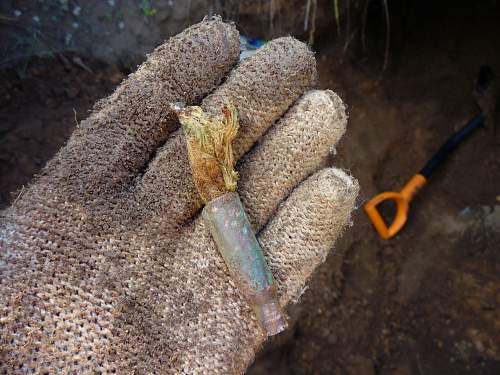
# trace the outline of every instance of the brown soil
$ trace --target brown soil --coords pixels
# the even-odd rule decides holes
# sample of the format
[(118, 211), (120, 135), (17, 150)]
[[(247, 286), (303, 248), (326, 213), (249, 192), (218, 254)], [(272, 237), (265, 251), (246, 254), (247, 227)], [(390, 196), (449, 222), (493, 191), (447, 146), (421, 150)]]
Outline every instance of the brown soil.
[[(354, 222), (333, 253), (312, 280), (300, 303), (290, 310), (294, 327), (268, 344), (249, 374), (500, 374), (500, 253), (500, 139), (491, 126), (473, 135), (434, 176), (412, 204), (409, 222), (401, 234), (387, 242), (379, 239), (361, 209), (355, 214)], [(430, 5), (412, 10), (413, 17), (403, 22), (393, 15), (394, 35), (389, 68), (379, 80), (381, 58), (374, 53), (364, 60), (348, 58), (340, 53), (338, 46), (323, 38), (317, 45), (321, 86), (335, 89), (348, 104), (350, 115), (349, 128), (334, 163), (347, 168), (360, 180), (362, 191), (359, 205), (379, 191), (400, 188), (425, 162), (446, 138), (478, 112), (472, 96), (473, 83), (480, 64), (488, 62), (500, 76), (500, 38), (499, 11), (492, 5), (461, 7)], [(0, 207), (6, 206), (65, 141), (78, 121), (86, 116), (93, 103), (110, 92), (124, 75), (115, 67), (81, 57), (84, 67), (72, 61), (76, 56), (66, 54), (64, 59), (34, 59), (27, 68), (27, 79), (19, 79), (14, 69), (0, 72)], [(375, 51), (382, 45), (374, 39)], [(408, 15), (399, 9), (402, 19)]]
[(52, 157), (65, 142), (75, 127), (77, 122), (87, 117), (89, 110), (97, 100), (109, 94), (124, 75), (115, 67), (84, 59), (72, 54), (66, 54), (60, 58), (42, 59), (33, 59), (26, 68), (26, 79), (20, 79), (14, 69), (0, 71), (0, 209), (6, 206), (18, 196), (18, 191), (23, 188), (40, 169), (46, 161)]
[[(396, 238), (386, 241), (379, 239), (361, 208), (356, 214), (353, 226), (313, 279), (299, 306), (291, 312), (297, 322), (289, 336), (270, 343), (252, 369), (250, 374), (470, 374), (500, 374), (500, 143), (498, 135), (490, 124), (467, 140), (435, 175), (413, 202), (408, 224)], [(398, 189), (419, 170), (447, 137), (478, 112), (471, 94), (480, 63), (488, 63), (500, 75), (500, 51), (494, 47), (499, 45), (498, 10), (486, 7), (457, 8), (432, 5), (432, 13), (416, 14), (418, 20), (410, 20), (406, 31), (399, 29), (400, 40), (393, 44), (391, 64), (383, 79), (379, 80), (381, 61), (374, 56), (361, 63), (331, 64), (340, 58), (328, 40), (319, 46), (321, 87), (334, 87), (350, 106), (350, 120), (347, 134), (340, 148), (336, 163), (348, 167), (359, 180), (362, 188), (360, 204), (379, 192)]]

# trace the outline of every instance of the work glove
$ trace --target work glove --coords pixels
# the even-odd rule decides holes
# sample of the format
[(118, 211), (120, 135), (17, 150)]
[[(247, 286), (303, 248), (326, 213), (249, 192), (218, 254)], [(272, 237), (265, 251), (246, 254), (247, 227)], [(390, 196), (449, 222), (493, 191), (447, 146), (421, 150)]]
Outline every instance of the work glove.
[(307, 46), (290, 37), (273, 40), (239, 65), (239, 36), (234, 26), (214, 18), (193, 26), (157, 48), (140, 67), (123, 82), (111, 96), (97, 103), (90, 116), (79, 124), (68, 142), (2, 216), (0, 231), (0, 373), (74, 373), (243, 374), (266, 338), (247, 302), (233, 282), (200, 214), (201, 202), (193, 182), (184, 138), (171, 103), (200, 104), (204, 110), (217, 114), (229, 102), (238, 110), (240, 129), (233, 146), (239, 174), (238, 191), (278, 286), (279, 301), (283, 307), (298, 299), (315, 268), (322, 263), (349, 221), (358, 190), (357, 181), (341, 170), (325, 166), (332, 151), (345, 130), (347, 118), (344, 104), (334, 92), (311, 90), (316, 79), (315, 58)]

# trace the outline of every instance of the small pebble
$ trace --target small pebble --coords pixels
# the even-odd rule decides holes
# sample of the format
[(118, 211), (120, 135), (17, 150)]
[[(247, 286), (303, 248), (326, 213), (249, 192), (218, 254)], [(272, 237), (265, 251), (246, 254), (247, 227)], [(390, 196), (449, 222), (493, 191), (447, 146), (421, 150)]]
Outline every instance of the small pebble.
[(70, 45), (70, 44), (72, 40), (72, 35), (71, 33), (67, 33), (65, 37), (65, 43), (66, 45)]
[(466, 207), (460, 211), (459, 215), (463, 217), (465, 217), (470, 216), (470, 215), (472, 212), (471, 208), (467, 206), (468, 207)]

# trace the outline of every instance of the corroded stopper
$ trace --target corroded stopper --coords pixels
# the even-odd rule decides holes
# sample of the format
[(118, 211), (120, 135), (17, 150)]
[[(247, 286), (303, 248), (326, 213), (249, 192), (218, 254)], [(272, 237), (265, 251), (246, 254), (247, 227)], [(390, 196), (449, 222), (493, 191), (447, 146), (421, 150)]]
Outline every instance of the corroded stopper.
[(251, 227), (238, 194), (229, 192), (211, 201), (204, 207), (202, 215), (205, 220), (232, 277), (243, 294), (247, 298), (254, 310), (256, 317), (268, 336), (275, 335), (286, 328), (286, 322), (277, 298), (276, 285), (264, 258), (262, 250)]

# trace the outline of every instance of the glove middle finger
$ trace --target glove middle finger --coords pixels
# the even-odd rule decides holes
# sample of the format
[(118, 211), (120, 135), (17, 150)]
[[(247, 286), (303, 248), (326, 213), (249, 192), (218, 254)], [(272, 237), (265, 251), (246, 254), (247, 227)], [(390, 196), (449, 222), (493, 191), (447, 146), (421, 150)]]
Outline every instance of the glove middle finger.
[[(237, 108), (240, 121), (240, 130), (234, 144), (234, 152), (237, 159), (247, 152), (258, 139), (288, 108), (306, 90), (312, 86), (316, 77), (316, 72), (314, 56), (306, 45), (290, 37), (272, 41), (248, 59), (243, 61), (238, 68), (234, 70), (225, 83), (203, 101), (204, 110), (219, 112), (224, 104), (231, 103)], [(176, 131), (151, 163), (138, 186), (136, 196), (139, 206), (146, 208), (148, 215), (153, 211), (153, 220), (167, 221), (159, 225), (162, 229), (162, 237), (175, 237), (175, 227), (191, 219), (199, 207), (200, 201), (192, 179), (184, 138), (181, 131)], [(166, 233), (166, 228), (171, 228), (171, 233)]]

